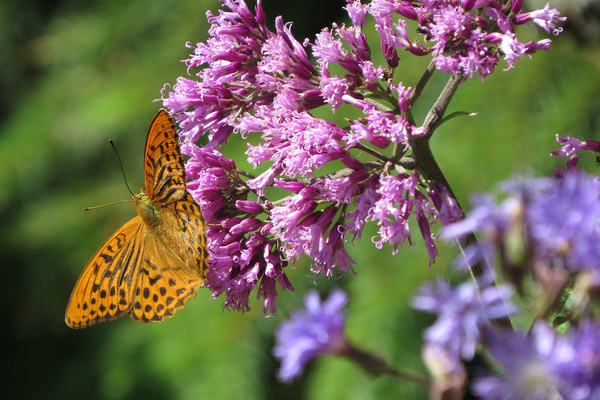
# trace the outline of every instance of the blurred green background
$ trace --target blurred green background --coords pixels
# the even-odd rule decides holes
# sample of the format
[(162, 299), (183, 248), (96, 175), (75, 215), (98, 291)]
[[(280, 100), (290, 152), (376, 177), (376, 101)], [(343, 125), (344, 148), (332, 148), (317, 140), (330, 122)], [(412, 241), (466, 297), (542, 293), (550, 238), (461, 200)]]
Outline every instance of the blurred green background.
[[(0, 5), (0, 186), (0, 252), (2, 259), (3, 361), (2, 388), (3, 398), (86, 399), (370, 399), (427, 398), (427, 394), (414, 385), (386, 377), (372, 378), (347, 360), (324, 357), (310, 364), (304, 376), (289, 386), (275, 381), (277, 364), (271, 357), (274, 329), (315, 285), (305, 259), (288, 272), (297, 291), (279, 294), (277, 316), (264, 318), (261, 304), (254, 301), (251, 313), (222, 312), (221, 299), (212, 300), (205, 290), (172, 320), (145, 326), (127, 317), (80, 331), (69, 330), (64, 323), (64, 311), (74, 283), (90, 256), (115, 229), (136, 213), (129, 204), (83, 213), (83, 207), (129, 198), (108, 139), (115, 139), (132, 187), (142, 183), (142, 150), (148, 125), (159, 107), (160, 88), (185, 74), (186, 43), (206, 40), (206, 10), (218, 11), (217, 1), (179, 0), (86, 1), (4, 0)], [(521, 61), (515, 69), (503, 73), (500, 69), (483, 83), (475, 78), (461, 87), (449, 111), (479, 111), (478, 117), (455, 119), (441, 128), (433, 138), (432, 147), (462, 203), (468, 205), (469, 193), (492, 189), (498, 182), (516, 174), (549, 174), (563, 162), (548, 157), (556, 133), (569, 133), (581, 138), (600, 138), (600, 54), (595, 37), (580, 12), (562, 37), (553, 38), (552, 52)], [(350, 292), (347, 334), (358, 347), (380, 354), (398, 368), (425, 374), (420, 361), (421, 331), (433, 320), (410, 309), (406, 303), (422, 280), (442, 275), (458, 251), (444, 246), (436, 263), (428, 269), (427, 255), (415, 232), (416, 244), (392, 257), (389, 246), (378, 252), (369, 240), (375, 232), (372, 226), (350, 250), (357, 263), (357, 274), (330, 280), (317, 279), (317, 288), (324, 293), (335, 284)], [(301, 42), (332, 22), (344, 23), (343, 1), (263, 1), (270, 25), (277, 14), (294, 23), (293, 32)], [(427, 60), (413, 60), (403, 53), (397, 76), (407, 85), (415, 85)], [(436, 96), (446, 77), (438, 73), (421, 101), (421, 115)], [(529, 40), (540, 39), (539, 30), (527, 25), (520, 30)], [(241, 161), (244, 143), (232, 143)], [(582, 160), (586, 168), (594, 169), (594, 157)], [(371, 34), (373, 50), (378, 53), (378, 40)]]

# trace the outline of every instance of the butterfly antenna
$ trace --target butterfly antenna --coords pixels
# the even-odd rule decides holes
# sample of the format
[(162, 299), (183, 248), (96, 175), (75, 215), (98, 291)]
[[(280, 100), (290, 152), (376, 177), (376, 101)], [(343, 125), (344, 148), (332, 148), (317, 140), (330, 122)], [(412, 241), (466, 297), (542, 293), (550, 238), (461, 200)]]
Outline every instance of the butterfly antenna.
[(91, 210), (105, 207), (117, 204), (124, 203), (128, 202), (127, 203), (131, 202), (131, 200), (120, 200), (122, 201), (118, 201), (110, 203), (97, 206), (87, 207), (84, 208), (83, 211), (87, 211)]
[(109, 139), (109, 142), (113, 148), (118, 159), (119, 163), (122, 173), (126, 186), (128, 190), (132, 196), (134, 195), (130, 188), (128, 184), (124, 170), (123, 164), (117, 150), (115, 145), (112, 139)]

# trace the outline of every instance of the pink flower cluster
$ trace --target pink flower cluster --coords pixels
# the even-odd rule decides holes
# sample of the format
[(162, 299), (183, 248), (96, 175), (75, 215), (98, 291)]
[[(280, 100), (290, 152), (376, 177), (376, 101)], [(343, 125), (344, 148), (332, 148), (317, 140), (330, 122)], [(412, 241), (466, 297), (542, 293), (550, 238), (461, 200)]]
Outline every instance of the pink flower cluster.
[[(514, 34), (514, 26), (530, 21), (555, 34), (561, 30), (554, 25), (562, 20), (553, 9), (522, 13), (519, 0), (503, 3), (492, 0), (427, 0), (421, 1), (375, 0), (365, 6), (358, 1), (348, 1), (346, 9), (352, 23), (321, 30), (313, 43), (299, 43), (280, 16), (275, 21), (275, 32), (268, 30), (260, 0), (253, 13), (243, 0), (221, 0), (228, 9), (215, 16), (208, 12), (210, 39), (194, 46), (187, 65), (197, 75), (192, 79), (181, 76), (173, 87), (165, 86), (162, 101), (180, 124), (183, 153), (191, 157), (186, 164), (190, 191), (200, 204), (207, 220), (210, 258), (209, 285), (215, 296), (226, 293), (225, 307), (248, 311), (250, 292), (258, 285), (258, 297), (264, 299), (264, 312), (275, 313), (276, 286), (293, 290), (283, 268), (305, 253), (313, 260), (312, 273), (330, 275), (352, 271), (354, 262), (345, 249), (347, 241), (361, 236), (367, 221), (378, 224), (378, 235), (371, 240), (379, 248), (388, 243), (395, 253), (399, 246), (412, 244), (411, 222), (415, 222), (427, 246), (430, 262), (437, 256), (431, 225), (458, 221), (463, 213), (443, 186), (423, 180), (409, 156), (412, 140), (424, 136), (424, 129), (412, 119), (411, 106), (418, 96), (411, 87), (390, 81), (399, 62), (398, 48), (418, 56), (432, 55), (438, 69), (469, 77), (476, 73), (482, 78), (491, 73), (503, 55), (510, 69), (521, 56), (548, 49), (549, 39), (521, 44)], [(241, 171), (219, 151), (234, 133), (248, 140), (247, 159), (259, 172), (252, 174)], [(363, 27), (369, 15), (374, 18), (387, 66), (375, 66)], [(330, 104), (333, 113), (356, 108), (362, 117), (348, 120), (344, 126), (314, 116), (310, 110)], [(406, 19), (418, 21), (421, 43), (410, 39)], [(209, 142), (201, 148), (194, 143), (207, 134)], [(305, 49), (309, 48), (316, 60), (313, 65)]]

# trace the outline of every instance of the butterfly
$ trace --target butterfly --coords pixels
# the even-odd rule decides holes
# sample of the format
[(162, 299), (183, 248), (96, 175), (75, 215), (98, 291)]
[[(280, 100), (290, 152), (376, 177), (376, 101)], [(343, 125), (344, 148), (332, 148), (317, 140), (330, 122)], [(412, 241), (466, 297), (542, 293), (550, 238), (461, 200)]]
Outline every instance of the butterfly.
[(161, 321), (183, 308), (188, 300), (196, 296), (197, 289), (207, 283), (207, 240), (205, 234), (205, 222), (199, 206), (186, 189), (186, 178), (183, 159), (179, 149), (178, 137), (175, 125), (168, 112), (161, 108), (151, 123), (146, 140), (144, 158), (145, 187), (140, 194), (131, 196), (138, 214), (116, 231), (91, 258), (79, 278), (70, 297), (64, 320), (68, 326), (75, 329), (84, 328), (100, 322), (110, 321), (127, 314), (137, 321), (148, 323)]

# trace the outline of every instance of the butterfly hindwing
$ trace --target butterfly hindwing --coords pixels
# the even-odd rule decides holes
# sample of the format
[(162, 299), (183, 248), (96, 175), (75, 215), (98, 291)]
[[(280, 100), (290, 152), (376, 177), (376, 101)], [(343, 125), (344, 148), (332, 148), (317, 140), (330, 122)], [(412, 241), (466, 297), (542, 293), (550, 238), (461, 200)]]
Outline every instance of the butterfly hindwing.
[(204, 282), (207, 270), (208, 257), (206, 231), (205, 221), (198, 205), (190, 194), (188, 192), (184, 198), (170, 205), (167, 209), (173, 213), (174, 218), (165, 218), (168, 222), (172, 222), (177, 227), (173, 230), (179, 234), (178, 244), (185, 249), (181, 250), (191, 257), (188, 262), (189, 268), (196, 270), (202, 277)]
[(196, 270), (192, 270), (180, 256), (159, 237), (148, 235), (144, 245), (146, 251), (144, 255), (133, 300), (133, 306), (131, 310), (131, 317), (138, 321), (147, 323), (160, 321), (171, 316), (178, 310), (185, 307), (186, 302), (196, 296), (197, 288), (202, 284), (202, 277)]
[[(187, 192), (185, 198), (169, 204), (159, 209), (161, 224), (158, 228), (151, 227), (145, 237), (143, 259), (131, 310), (131, 315), (135, 320), (148, 323), (161, 320), (172, 315), (178, 310), (184, 307), (187, 301), (196, 296), (197, 288), (206, 282), (207, 258), (206, 248), (205, 223), (198, 205)], [(155, 228), (161, 232), (154, 232)]]

